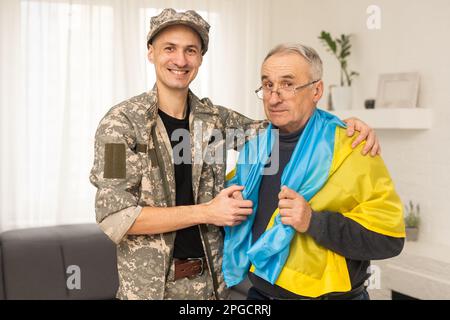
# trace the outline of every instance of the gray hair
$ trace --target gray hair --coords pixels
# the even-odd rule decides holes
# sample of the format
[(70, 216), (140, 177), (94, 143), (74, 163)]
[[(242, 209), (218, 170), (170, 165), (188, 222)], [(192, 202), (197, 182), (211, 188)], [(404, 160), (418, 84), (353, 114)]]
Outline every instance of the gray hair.
[(323, 72), (323, 66), (322, 61), (320, 57), (316, 51), (312, 48), (298, 43), (285, 43), (277, 46), (272, 49), (267, 55), (264, 60), (265, 63), (267, 59), (276, 54), (291, 53), (295, 53), (301, 56), (307, 61), (310, 66), (310, 72), (311, 82), (322, 78)]

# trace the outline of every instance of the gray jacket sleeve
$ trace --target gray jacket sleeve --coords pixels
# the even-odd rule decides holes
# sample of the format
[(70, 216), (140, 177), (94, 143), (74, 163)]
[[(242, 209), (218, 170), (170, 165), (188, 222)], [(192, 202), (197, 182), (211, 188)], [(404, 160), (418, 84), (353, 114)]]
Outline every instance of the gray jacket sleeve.
[(313, 212), (309, 228), (307, 232), (318, 244), (349, 259), (356, 260), (377, 260), (391, 258), (401, 253), (404, 243), (404, 238), (397, 238), (384, 235), (368, 230), (361, 225), (339, 213), (326, 211), (324, 212)]

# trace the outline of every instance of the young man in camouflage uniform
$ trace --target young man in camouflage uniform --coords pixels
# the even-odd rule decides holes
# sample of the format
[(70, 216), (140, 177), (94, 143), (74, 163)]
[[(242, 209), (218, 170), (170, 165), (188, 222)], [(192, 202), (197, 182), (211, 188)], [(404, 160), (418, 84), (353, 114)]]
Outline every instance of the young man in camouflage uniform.
[[(245, 130), (263, 128), (267, 123), (249, 119), (231, 110), (215, 105), (207, 98), (200, 100), (189, 89), (189, 85), (196, 76), (208, 47), (209, 24), (194, 11), (178, 12), (166, 8), (161, 14), (151, 19), (151, 25), (147, 40), (149, 61), (155, 65), (156, 85), (151, 91), (129, 99), (112, 108), (101, 121), (96, 134), (94, 163), (89, 180), (97, 187), (96, 202), (96, 219), (103, 231), (116, 243), (120, 286), (116, 296), (120, 299), (223, 299), (229, 296), (221, 273), (223, 238), (220, 227), (236, 225), (243, 221), (252, 211), (252, 201), (233, 199), (233, 193), (243, 189), (237, 185), (223, 190), (226, 167), (224, 163), (204, 161), (205, 151), (210, 146), (213, 130), (219, 131), (225, 138), (225, 130), (236, 128)], [(376, 153), (379, 147), (373, 131), (361, 122), (353, 119), (349, 124), (349, 131), (360, 130), (359, 140), (367, 139), (368, 151), (373, 145), (372, 152)], [(177, 153), (172, 134), (179, 129), (187, 130), (188, 147)], [(224, 138), (213, 143), (218, 148), (227, 148)], [(193, 161), (178, 161), (177, 156)]]

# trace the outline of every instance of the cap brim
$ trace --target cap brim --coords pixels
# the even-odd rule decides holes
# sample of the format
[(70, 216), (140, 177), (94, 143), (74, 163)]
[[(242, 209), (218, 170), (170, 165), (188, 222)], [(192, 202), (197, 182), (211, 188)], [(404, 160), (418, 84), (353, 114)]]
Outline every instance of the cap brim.
[(153, 39), (162, 31), (166, 28), (170, 26), (177, 25), (184, 25), (189, 27), (195, 31), (198, 35), (200, 38), (202, 46), (202, 51), (203, 55), (206, 52), (207, 48), (206, 39), (203, 38), (202, 33), (205, 30), (197, 25), (189, 21), (177, 20), (173, 21), (168, 21), (162, 24), (153, 32), (152, 36), (148, 39), (147, 44), (147, 45), (152, 43)]

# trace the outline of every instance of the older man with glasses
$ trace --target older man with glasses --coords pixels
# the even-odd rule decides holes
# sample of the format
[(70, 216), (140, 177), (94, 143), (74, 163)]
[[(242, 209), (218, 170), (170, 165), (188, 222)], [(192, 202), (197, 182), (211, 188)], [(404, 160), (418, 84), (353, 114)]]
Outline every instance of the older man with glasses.
[[(368, 269), (371, 259), (385, 259), (399, 254), (403, 247), (405, 234), (401, 201), (381, 157), (363, 157), (359, 151), (364, 148), (364, 142), (352, 149), (355, 139), (345, 134), (345, 124), (334, 116), (315, 107), (323, 94), (322, 61), (314, 49), (300, 44), (276, 46), (265, 58), (261, 71), (262, 86), (254, 92), (263, 100), (265, 111), (270, 124), (266, 131), (244, 145), (236, 168), (227, 178), (227, 185), (245, 185), (243, 192), (237, 191), (232, 195), (237, 199), (244, 199), (253, 201), (253, 214), (239, 226), (225, 228), (226, 234), (224, 252), (223, 269), (225, 280), (228, 286), (236, 285), (248, 275), (252, 285), (248, 293), (248, 299), (369, 299), (365, 284), (369, 276)], [(274, 174), (268, 174), (270, 164), (276, 155), (280, 169)], [(257, 159), (251, 164), (245, 159)]]

